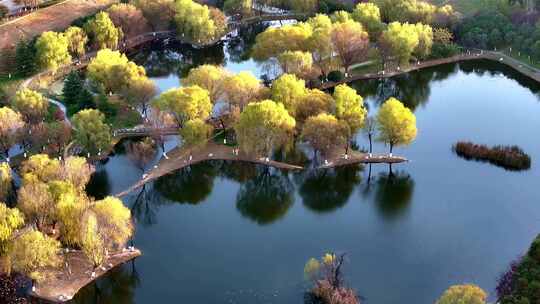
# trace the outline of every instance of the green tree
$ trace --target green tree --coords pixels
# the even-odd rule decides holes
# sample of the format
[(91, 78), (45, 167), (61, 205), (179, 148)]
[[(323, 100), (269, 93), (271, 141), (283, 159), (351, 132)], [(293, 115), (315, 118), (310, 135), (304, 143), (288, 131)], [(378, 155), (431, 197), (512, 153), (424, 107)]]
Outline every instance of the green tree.
[(37, 60), (36, 50), (34, 41), (29, 41), (21, 40), (17, 43), (16, 50), (16, 69), (18, 74), (23, 77), (27, 77), (31, 75), (35, 72), (37, 68), (36, 64)]
[(415, 115), (398, 100), (394, 98), (389, 98), (381, 107), (377, 115), (377, 120), (379, 136), (379, 140), (389, 144), (391, 153), (395, 145), (408, 145), (416, 138), (417, 132)]
[(198, 85), (200, 87), (207, 90), (209, 92), (211, 100), (214, 103), (218, 102), (223, 96), (225, 89), (225, 80), (230, 76), (228, 72), (222, 67), (213, 65), (205, 64), (190, 70), (186, 78), (181, 79), (183, 85), (186, 86)]
[(79, 103), (79, 98), (83, 89), (83, 82), (79, 74), (79, 72), (74, 70), (69, 73), (64, 82), (63, 90), (64, 104), (69, 108), (76, 108)]
[(314, 0), (295, 0), (291, 1), (291, 6), (293, 10), (297, 12), (310, 14), (318, 11), (318, 2), (320, 1)]
[(392, 58), (402, 65), (408, 65), (410, 61), (412, 54), (416, 49), (420, 43), (418, 34), (415, 25), (409, 24), (408, 23), (402, 24), (398, 22), (392, 22), (382, 34), (380, 42), (382, 51), (387, 60)]
[(340, 120), (346, 122), (349, 127), (350, 136), (352, 136), (361, 129), (364, 124), (367, 112), (365, 108), (364, 109), (363, 99), (356, 91), (345, 84), (337, 86), (334, 91), (334, 97), (336, 105), (336, 117)]
[(68, 49), (72, 56), (81, 57), (85, 54), (86, 50), (86, 45), (88, 41), (88, 37), (82, 28), (75, 26), (70, 26), (64, 33), (67, 39), (68, 43)]
[(344, 146), (347, 141), (349, 132), (348, 127), (344, 122), (339, 122), (333, 115), (322, 113), (316, 116), (312, 116), (307, 119), (303, 127), (301, 137), (304, 141), (308, 142), (316, 151), (321, 151), (323, 154), (333, 150), (340, 146)]
[(41, 34), (41, 35), (37, 40), (35, 45), (37, 54), (37, 58), (41, 67), (45, 69), (49, 69), (54, 72), (61, 66), (71, 62), (71, 56), (68, 49), (69, 44), (68, 40), (64, 34), (48, 31)]
[(296, 116), (296, 109), (298, 105), (306, 94), (306, 89), (304, 80), (299, 79), (294, 75), (288, 74), (284, 74), (274, 81), (272, 85), (272, 99), (277, 102), (283, 104), (287, 110), (292, 116)]
[(240, 147), (248, 153), (256, 155), (269, 155), (273, 150), (282, 146), (286, 143), (294, 131), (295, 125), (295, 120), (289, 114), (283, 105), (270, 100), (263, 100), (265, 101), (251, 103), (247, 105), (244, 111), (240, 114), (240, 118), (238, 122), (234, 127)]
[(87, 22), (84, 26), (85, 31), (91, 36), (92, 41), (96, 44), (99, 49), (114, 49), (118, 48), (119, 43), (123, 35), (121, 29), (116, 27), (106, 12), (98, 12), (95, 17)]
[(17, 141), (17, 137), (19, 133), (23, 128), (25, 124), (23, 120), (21, 115), (17, 112), (8, 107), (0, 107), (0, 121), (2, 122), (0, 125), (0, 154), (6, 158), (9, 157), (9, 150)]
[(206, 123), (200, 119), (194, 119), (186, 122), (183, 128), (180, 129), (180, 135), (183, 141), (186, 146), (191, 147), (202, 146), (207, 143), (212, 133), (212, 126)]
[(46, 274), (43, 270), (47, 267), (57, 267), (60, 263), (59, 253), (60, 249), (60, 243), (52, 238), (45, 235), (38, 231), (30, 231), (15, 239), (11, 247), (9, 255), (12, 263), (12, 269), (15, 271), (26, 275), (32, 279), (39, 282), (46, 279)]
[(225, 79), (224, 84), (224, 88), (225, 98), (229, 105), (239, 107), (237, 108), (243, 109), (248, 103), (253, 101), (259, 97), (262, 89), (262, 85), (259, 79), (250, 72), (241, 72), (237, 74), (229, 77)]
[(372, 3), (367, 2), (363, 3), (359, 3), (355, 8), (352, 14), (353, 19), (361, 24), (368, 32), (373, 41), (377, 37), (378, 37), (384, 28), (384, 24), (381, 20), (381, 17), (379, 7)]
[(86, 151), (90, 153), (95, 154), (102, 150), (106, 150), (110, 147), (112, 140), (109, 126), (105, 122), (105, 116), (98, 110), (88, 109), (86, 110), (82, 110), (73, 116), (72, 121), (75, 132), (74, 136), (75, 142), (81, 146)]
[(369, 36), (360, 23), (350, 20), (345, 22), (337, 23), (334, 26), (331, 33), (331, 38), (335, 52), (339, 58), (345, 70), (346, 75), (348, 75), (349, 69), (350, 66), (355, 63), (361, 62), (366, 59), (369, 49)]
[(436, 304), (485, 304), (486, 302), (487, 296), (486, 292), (479, 287), (475, 285), (455, 285), (447, 289), (441, 297), (437, 300)]
[(7, 253), (8, 245), (12, 238), (12, 236), (16, 229), (21, 228), (24, 224), (24, 218), (22, 214), (18, 209), (14, 208), (8, 208), (4, 203), (0, 202), (0, 257)]
[(159, 96), (159, 98), (154, 102), (159, 109), (168, 111), (174, 115), (178, 124), (182, 127), (189, 120), (197, 119), (205, 120), (210, 116), (212, 109), (212, 103), (211, 103), (208, 91), (196, 85), (180, 88), (170, 89)]
[(29, 123), (34, 124), (39, 122), (43, 120), (48, 110), (49, 104), (48, 100), (44, 98), (44, 97), (41, 93), (25, 88), (17, 92), (12, 100), (12, 106), (24, 116), (25, 120)]

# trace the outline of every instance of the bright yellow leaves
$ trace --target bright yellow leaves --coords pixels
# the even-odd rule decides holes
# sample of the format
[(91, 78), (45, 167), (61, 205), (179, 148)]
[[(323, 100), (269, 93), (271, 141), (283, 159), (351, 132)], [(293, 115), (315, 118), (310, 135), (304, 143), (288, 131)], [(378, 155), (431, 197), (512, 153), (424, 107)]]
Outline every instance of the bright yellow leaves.
[(390, 152), (392, 152), (393, 147), (396, 145), (408, 145), (416, 138), (417, 132), (415, 115), (398, 100), (394, 98), (390, 98), (382, 105), (378, 113), (377, 118), (379, 136), (379, 140), (388, 143), (390, 146)]
[(437, 304), (485, 304), (487, 299), (487, 293), (479, 287), (475, 285), (454, 285), (447, 289), (441, 297), (436, 303)]

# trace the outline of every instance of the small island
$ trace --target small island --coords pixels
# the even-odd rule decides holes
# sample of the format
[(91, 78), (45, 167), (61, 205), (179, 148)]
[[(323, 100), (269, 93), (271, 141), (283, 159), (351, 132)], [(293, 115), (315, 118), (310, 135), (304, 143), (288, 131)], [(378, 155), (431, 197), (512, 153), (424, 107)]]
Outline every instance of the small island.
[(489, 147), (485, 145), (475, 144), (471, 142), (458, 142), (453, 147), (453, 149), (457, 155), (466, 159), (471, 160), (485, 161), (508, 170), (516, 171), (529, 169), (531, 165), (531, 159), (522, 149), (516, 146), (499, 146)]

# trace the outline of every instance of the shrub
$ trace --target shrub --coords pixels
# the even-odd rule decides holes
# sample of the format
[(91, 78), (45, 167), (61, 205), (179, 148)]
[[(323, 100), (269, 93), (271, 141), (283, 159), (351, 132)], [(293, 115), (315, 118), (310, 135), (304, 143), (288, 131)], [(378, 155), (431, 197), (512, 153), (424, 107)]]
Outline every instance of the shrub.
[(540, 235), (538, 235), (532, 244), (526, 256), (511, 264), (509, 269), (506, 273), (502, 275), (498, 282), (497, 293), (499, 303), (504, 304), (527, 304), (540, 303)]
[(460, 53), (461, 51), (461, 47), (460, 47), (456, 44), (452, 43), (448, 44), (436, 43), (432, 45), (432, 51), (430, 57), (430, 58), (435, 59), (451, 57), (456, 55)]
[(329, 81), (335, 82), (339, 82), (343, 80), (344, 78), (344, 74), (340, 71), (335, 70), (330, 72), (327, 77)]
[(466, 159), (471, 159), (489, 162), (493, 164), (504, 168), (508, 170), (525, 170), (530, 168), (531, 160), (527, 154), (517, 146), (497, 146), (490, 148), (484, 145), (480, 145), (469, 142), (458, 142), (453, 148), (456, 154)]

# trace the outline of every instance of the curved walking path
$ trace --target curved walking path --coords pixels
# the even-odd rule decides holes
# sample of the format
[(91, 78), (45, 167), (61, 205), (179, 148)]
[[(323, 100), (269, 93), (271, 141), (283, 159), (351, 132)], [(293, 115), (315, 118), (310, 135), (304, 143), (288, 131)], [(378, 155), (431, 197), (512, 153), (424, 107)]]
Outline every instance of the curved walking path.
[(271, 160), (266, 161), (266, 158), (256, 158), (239, 151), (238, 156), (232, 152), (234, 148), (210, 142), (203, 147), (193, 151), (184, 147), (177, 147), (167, 153), (167, 158), (162, 158), (148, 173), (143, 175), (143, 178), (126, 190), (115, 195), (119, 197), (125, 196), (136, 189), (141, 187), (147, 183), (167, 174), (185, 167), (208, 160), (226, 160), (247, 162), (257, 164), (288, 170), (302, 170), (304, 167)]

